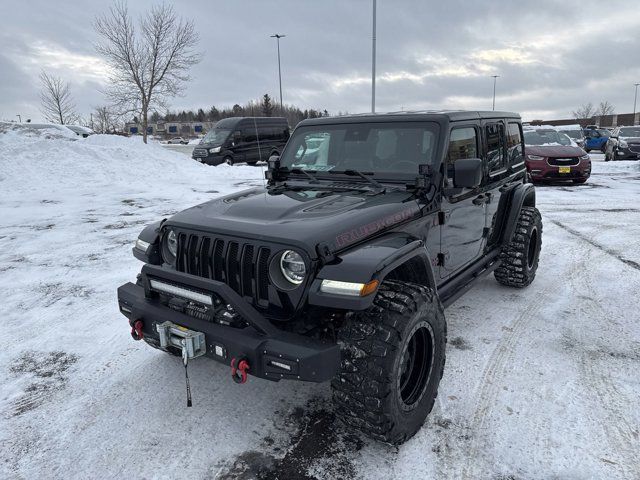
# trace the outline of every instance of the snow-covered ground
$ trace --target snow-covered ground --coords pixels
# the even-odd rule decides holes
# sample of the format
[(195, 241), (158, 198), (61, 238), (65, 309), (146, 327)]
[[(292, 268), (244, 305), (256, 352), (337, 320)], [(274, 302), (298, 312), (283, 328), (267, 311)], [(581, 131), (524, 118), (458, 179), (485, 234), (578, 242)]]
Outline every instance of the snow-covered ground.
[(2, 321), (0, 353), (0, 478), (456, 478), (598, 478), (640, 478), (640, 215), (640, 162), (595, 163), (592, 179), (584, 186), (539, 187), (538, 202), (544, 221), (543, 248), (538, 277), (525, 291), (508, 289), (487, 278), (447, 310), (449, 338), (447, 365), (434, 411), (418, 435), (400, 448), (388, 447), (346, 432), (333, 416), (328, 385), (266, 382), (253, 378), (243, 387), (232, 383), (228, 369), (206, 359), (189, 365), (195, 407), (185, 408), (183, 369), (179, 360), (131, 340), (125, 319), (117, 310), (116, 287), (135, 278), (140, 266), (130, 252), (142, 225), (212, 197), (263, 182), (261, 168), (243, 166), (210, 168), (157, 144), (145, 146), (139, 140), (97, 135), (76, 141), (27, 136), (11, 130), (0, 135), (0, 285)]

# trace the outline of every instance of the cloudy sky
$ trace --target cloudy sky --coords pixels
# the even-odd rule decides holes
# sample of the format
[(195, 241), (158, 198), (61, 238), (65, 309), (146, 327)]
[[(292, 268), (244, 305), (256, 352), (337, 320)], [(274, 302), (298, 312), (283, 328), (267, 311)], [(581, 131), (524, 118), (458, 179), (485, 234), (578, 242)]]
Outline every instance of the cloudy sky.
[[(634, 83), (640, 81), (640, 10), (637, 0), (488, 1), (378, 0), (377, 111), (406, 109), (491, 109), (493, 75), (498, 75), (496, 109), (520, 112), (526, 120), (565, 118), (582, 103), (609, 100), (620, 114), (633, 111)], [(275, 32), (288, 35), (281, 42), (284, 102), (307, 108), (326, 109), (330, 112), (362, 112), (370, 110), (371, 34), (371, 0), (173, 1), (179, 14), (194, 20), (201, 37), (202, 62), (191, 71), (193, 79), (185, 88), (184, 96), (172, 100), (173, 109), (232, 105), (254, 99), (267, 92), (278, 97), (276, 40), (268, 37)], [(42, 121), (38, 101), (38, 74), (43, 68), (70, 82), (78, 111), (87, 116), (93, 107), (104, 103), (107, 69), (94, 49), (93, 18), (108, 9), (109, 1), (31, 1), (0, 1), (0, 119), (30, 118)], [(134, 16), (149, 8), (151, 1), (138, 0), (129, 4)]]

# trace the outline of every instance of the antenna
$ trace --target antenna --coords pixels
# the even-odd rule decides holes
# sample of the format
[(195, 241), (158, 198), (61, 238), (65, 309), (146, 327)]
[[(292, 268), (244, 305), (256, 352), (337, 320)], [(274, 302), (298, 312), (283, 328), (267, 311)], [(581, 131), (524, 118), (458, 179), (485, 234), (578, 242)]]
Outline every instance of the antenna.
[(266, 181), (264, 169), (264, 165), (262, 164), (261, 149), (258, 130), (257, 125), (256, 117), (254, 115), (253, 119), (254, 127), (255, 130), (258, 147), (259, 159), (261, 166), (263, 188), (266, 188)]

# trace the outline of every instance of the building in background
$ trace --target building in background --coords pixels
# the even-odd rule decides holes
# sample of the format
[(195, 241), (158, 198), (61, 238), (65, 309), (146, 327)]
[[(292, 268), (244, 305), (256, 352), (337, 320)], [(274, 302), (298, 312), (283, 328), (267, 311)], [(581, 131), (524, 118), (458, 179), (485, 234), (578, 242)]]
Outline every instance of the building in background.
[(631, 126), (640, 124), (640, 112), (635, 113), (635, 117), (633, 113), (607, 115), (603, 116), (596, 116), (584, 119), (569, 119), (547, 120), (534, 120), (528, 123), (535, 126), (544, 125), (553, 125), (557, 126), (579, 124), (583, 127), (590, 125), (597, 125), (601, 127)]
[[(167, 139), (175, 137), (186, 137), (193, 138), (203, 136), (210, 129), (214, 126), (216, 122), (175, 122), (160, 121), (156, 122), (149, 122), (147, 129), (148, 134), (158, 138)], [(142, 127), (139, 123), (131, 122), (126, 122), (124, 129), (124, 134), (133, 135), (142, 134)]]

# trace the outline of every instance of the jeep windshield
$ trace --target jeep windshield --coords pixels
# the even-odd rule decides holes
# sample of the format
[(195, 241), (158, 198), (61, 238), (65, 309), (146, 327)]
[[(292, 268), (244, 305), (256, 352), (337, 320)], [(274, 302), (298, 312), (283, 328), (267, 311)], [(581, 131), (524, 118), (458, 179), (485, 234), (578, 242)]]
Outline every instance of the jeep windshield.
[(530, 131), (525, 131), (524, 134), (525, 145), (538, 146), (551, 146), (558, 145), (569, 146), (572, 144), (570, 139), (565, 134), (552, 130), (534, 130)]
[(201, 143), (211, 144), (215, 146), (222, 145), (227, 138), (228, 138), (231, 131), (227, 129), (212, 129), (205, 135)]
[[(310, 125), (297, 128), (288, 142), (280, 161), (282, 169), (312, 171), (316, 177), (324, 176), (331, 171), (338, 174), (348, 172), (353, 177), (353, 171), (391, 180), (413, 178), (418, 174), (418, 166), (422, 164), (432, 165), (436, 156), (438, 133), (438, 124), (431, 122), (395, 122), (383, 123), (371, 122), (325, 125)], [(330, 175), (334, 180), (337, 175)]]

